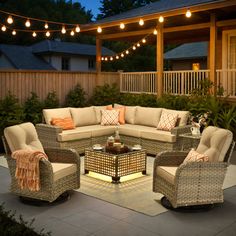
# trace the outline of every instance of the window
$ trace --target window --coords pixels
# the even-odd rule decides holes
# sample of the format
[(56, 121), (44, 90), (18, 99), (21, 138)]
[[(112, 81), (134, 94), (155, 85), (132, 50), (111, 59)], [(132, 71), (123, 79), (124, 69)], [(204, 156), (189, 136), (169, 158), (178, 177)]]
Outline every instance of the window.
[(70, 70), (70, 58), (66, 57), (62, 57), (61, 64), (61, 69), (64, 70)]
[(200, 70), (200, 63), (193, 63), (192, 66), (192, 70)]
[(94, 59), (88, 59), (88, 68), (91, 69), (95, 69), (95, 63)]

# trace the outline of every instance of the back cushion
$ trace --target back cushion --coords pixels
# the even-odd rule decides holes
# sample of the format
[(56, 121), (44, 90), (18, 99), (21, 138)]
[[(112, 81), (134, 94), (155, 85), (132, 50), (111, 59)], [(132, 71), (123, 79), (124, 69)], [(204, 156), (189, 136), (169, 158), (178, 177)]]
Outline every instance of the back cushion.
[(106, 110), (108, 108), (112, 109), (112, 105), (108, 105), (106, 106), (93, 106), (96, 114), (97, 124), (100, 124), (101, 122), (102, 113), (101, 112), (102, 110)]
[(11, 152), (22, 149), (27, 150), (35, 150), (39, 151), (44, 152), (43, 146), (42, 145), (38, 138), (38, 136), (35, 128), (33, 124), (28, 122), (29, 123), (25, 123), (18, 125), (11, 126), (4, 129), (4, 135), (10, 148)]
[(190, 116), (190, 112), (188, 111), (183, 111), (175, 110), (167, 109), (163, 108), (163, 111), (165, 111), (169, 113), (178, 114), (178, 120), (176, 126), (183, 126), (187, 125), (188, 120)]
[(97, 123), (96, 113), (94, 107), (90, 106), (92, 107), (78, 108), (70, 108), (71, 113), (74, 123), (76, 127), (92, 125), (98, 124)]
[(53, 109), (43, 109), (43, 113), (46, 124), (51, 124), (52, 117), (53, 118), (60, 118), (65, 119), (63, 118), (71, 117), (70, 108), (57, 108)]
[(125, 123), (132, 124), (136, 123), (135, 122), (135, 116), (136, 114), (137, 106), (125, 106), (118, 104), (114, 104), (114, 108), (125, 107)]
[(209, 126), (203, 131), (201, 139), (196, 151), (209, 157), (209, 161), (214, 162), (220, 161), (224, 161), (225, 156), (230, 146), (233, 139), (233, 135), (231, 131), (224, 129), (219, 128), (217, 127)]
[(143, 125), (153, 127), (157, 127), (158, 124), (160, 120), (162, 109), (163, 108), (156, 108), (142, 107), (138, 106), (137, 109), (135, 119), (135, 124), (139, 125)]

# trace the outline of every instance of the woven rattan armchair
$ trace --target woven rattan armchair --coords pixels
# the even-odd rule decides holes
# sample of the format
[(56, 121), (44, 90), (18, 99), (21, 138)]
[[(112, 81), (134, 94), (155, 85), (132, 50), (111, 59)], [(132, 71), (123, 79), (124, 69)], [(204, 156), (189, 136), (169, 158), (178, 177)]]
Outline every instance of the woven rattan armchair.
[[(24, 123), (22, 124), (13, 126), (5, 128), (3, 140), (6, 153), (5, 158), (6, 156), (11, 177), (11, 192), (15, 194), (25, 198), (43, 200), (49, 202), (54, 202), (57, 198), (68, 190), (77, 189), (80, 187), (80, 158), (76, 151), (69, 149), (64, 149), (50, 148), (44, 149), (41, 144), (38, 138), (34, 125), (30, 123)], [(39, 150), (46, 153), (48, 157), (48, 160), (44, 159), (40, 160), (39, 166), (40, 172), (40, 183), (41, 187), (39, 191), (31, 191), (27, 189), (21, 189), (18, 185), (17, 180), (15, 177), (16, 164), (16, 160), (11, 157), (11, 152), (21, 149)]]
[(199, 153), (205, 154), (209, 156), (209, 162), (191, 162), (183, 163), (188, 153), (179, 151), (163, 152), (157, 155), (154, 163), (153, 180), (153, 192), (158, 192), (164, 195), (161, 203), (168, 202), (170, 207), (176, 208), (184, 206), (190, 206), (203, 205), (223, 202), (223, 184), (229, 160), (234, 147), (233, 136), (231, 131), (210, 126), (204, 130), (199, 144), (196, 150)]

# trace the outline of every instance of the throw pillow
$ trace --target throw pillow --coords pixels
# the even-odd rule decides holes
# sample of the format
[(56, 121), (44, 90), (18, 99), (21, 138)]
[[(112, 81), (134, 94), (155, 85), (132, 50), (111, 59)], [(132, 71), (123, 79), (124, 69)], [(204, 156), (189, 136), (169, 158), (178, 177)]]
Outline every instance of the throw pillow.
[(119, 113), (119, 124), (125, 124), (125, 106), (117, 107), (118, 108), (113, 108), (109, 106), (107, 106), (106, 109), (109, 110), (117, 110)]
[(167, 131), (169, 131), (175, 127), (177, 122), (178, 116), (178, 114), (174, 114), (170, 113), (162, 112), (160, 120), (157, 126), (157, 129)]
[(184, 164), (188, 162), (205, 162), (209, 161), (209, 159), (207, 155), (198, 153), (198, 152), (193, 149), (191, 149), (187, 156), (184, 160), (183, 162)]
[(52, 118), (51, 123), (53, 125), (58, 126), (62, 128), (64, 130), (74, 129), (75, 127), (73, 121), (71, 117), (67, 117), (65, 118)]
[(119, 125), (119, 111), (115, 110), (103, 110), (101, 111), (102, 113), (101, 125)]

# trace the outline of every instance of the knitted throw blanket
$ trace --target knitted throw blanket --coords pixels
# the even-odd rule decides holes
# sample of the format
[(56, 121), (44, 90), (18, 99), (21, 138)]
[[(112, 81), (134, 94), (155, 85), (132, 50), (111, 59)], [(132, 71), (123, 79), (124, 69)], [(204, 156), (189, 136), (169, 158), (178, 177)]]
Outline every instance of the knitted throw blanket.
[(40, 159), (44, 159), (42, 158), (48, 159), (47, 155), (44, 153), (39, 151), (25, 150), (18, 150), (12, 153), (12, 158), (16, 159), (16, 169), (15, 176), (21, 189), (27, 189), (31, 191), (39, 191), (40, 189), (40, 182), (39, 163)]

